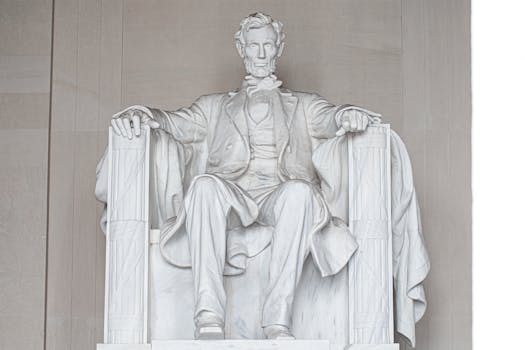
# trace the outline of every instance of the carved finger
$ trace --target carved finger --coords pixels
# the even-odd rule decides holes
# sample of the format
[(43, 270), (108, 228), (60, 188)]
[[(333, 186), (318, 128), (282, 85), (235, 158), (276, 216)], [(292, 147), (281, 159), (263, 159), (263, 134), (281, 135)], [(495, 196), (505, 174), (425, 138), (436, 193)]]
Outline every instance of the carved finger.
[(356, 126), (355, 131), (359, 132), (359, 131), (363, 130), (361, 129), (362, 127), (362, 121), (359, 115), (356, 119)]
[(350, 121), (346, 120), (342, 123), (342, 126), (345, 131), (350, 131), (351, 127)]
[(141, 132), (140, 124), (140, 118), (137, 112), (135, 112), (134, 114), (133, 112), (132, 119), (133, 129), (135, 136), (139, 137)]
[(361, 131), (365, 130), (365, 121), (367, 117), (366, 115), (362, 114), (360, 114), (359, 117), (358, 122), (359, 120), (357, 127), (359, 131)]
[(123, 120), (124, 125), (126, 132), (126, 134), (129, 139), (132, 139), (133, 135), (132, 132), (130, 119), (126, 118), (124, 119)]
[(337, 137), (342, 136), (346, 134), (346, 130), (342, 127), (336, 132), (336, 135)]
[(152, 119), (148, 119), (146, 122), (146, 124), (152, 128), (152, 129), (156, 129), (160, 128), (160, 124), (156, 121)]
[(119, 119), (115, 119), (120, 132), (121, 136), (126, 137), (127, 137), (127, 135), (126, 130), (124, 125), (123, 120), (122, 118), (117, 118)]
[(119, 119), (123, 120), (128, 119), (132, 118), (131, 117), (131, 113), (130, 111), (126, 111), (120, 115)]
[(362, 122), (362, 131), (366, 130), (367, 127), (369, 123), (369, 119), (367, 115), (363, 115)]
[(357, 119), (357, 117), (356, 119), (354, 115), (350, 120), (350, 131), (356, 131), (358, 126)]
[(111, 125), (114, 132), (119, 136), (121, 136), (121, 133), (119, 127), (117, 123), (117, 119), (112, 119), (111, 121)]

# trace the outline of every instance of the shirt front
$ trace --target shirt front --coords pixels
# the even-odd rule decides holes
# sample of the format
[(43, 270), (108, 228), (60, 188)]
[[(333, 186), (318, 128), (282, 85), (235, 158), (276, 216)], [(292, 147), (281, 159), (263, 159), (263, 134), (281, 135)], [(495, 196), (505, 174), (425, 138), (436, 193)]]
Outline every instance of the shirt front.
[(270, 194), (276, 189), (281, 182), (278, 176), (277, 168), (278, 162), (278, 153), (276, 145), (274, 127), (274, 116), (272, 111), (271, 100), (266, 94), (255, 94), (257, 95), (247, 99), (244, 108), (244, 112), (247, 122), (249, 135), (248, 135), (251, 157), (247, 171), (235, 182), (242, 188), (259, 204)]

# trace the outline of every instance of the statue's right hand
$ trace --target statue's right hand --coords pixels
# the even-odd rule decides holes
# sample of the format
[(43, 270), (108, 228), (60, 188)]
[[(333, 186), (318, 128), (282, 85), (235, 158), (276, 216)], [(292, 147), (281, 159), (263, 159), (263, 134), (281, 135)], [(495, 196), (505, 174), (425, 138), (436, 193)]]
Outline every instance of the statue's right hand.
[(130, 139), (134, 136), (139, 137), (141, 132), (141, 125), (147, 125), (154, 129), (159, 128), (160, 124), (154, 120), (153, 116), (148, 108), (141, 106), (133, 106), (114, 114), (111, 121), (111, 125), (115, 133), (120, 136), (126, 137)]

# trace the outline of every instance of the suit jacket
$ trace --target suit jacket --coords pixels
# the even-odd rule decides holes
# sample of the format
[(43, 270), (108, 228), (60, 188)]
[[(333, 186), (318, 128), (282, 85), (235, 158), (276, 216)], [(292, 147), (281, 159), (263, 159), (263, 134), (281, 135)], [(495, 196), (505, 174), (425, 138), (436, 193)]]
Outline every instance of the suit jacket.
[[(243, 88), (240, 92), (224, 93), (202, 96), (188, 108), (183, 108), (173, 112), (151, 109), (154, 118), (160, 123), (162, 128), (172, 135), (174, 139), (182, 143), (206, 142), (208, 154), (205, 171), (228, 180), (235, 180), (245, 172), (250, 162), (250, 148), (248, 142), (248, 128), (244, 107), (247, 95)], [(281, 180), (298, 179), (317, 183), (317, 178), (312, 161), (313, 148), (322, 140), (334, 137), (338, 127), (335, 116), (341, 110), (347, 106), (334, 106), (316, 94), (294, 92), (275, 89), (271, 94), (270, 102), (274, 117), (274, 127), (279, 160), (278, 174)]]

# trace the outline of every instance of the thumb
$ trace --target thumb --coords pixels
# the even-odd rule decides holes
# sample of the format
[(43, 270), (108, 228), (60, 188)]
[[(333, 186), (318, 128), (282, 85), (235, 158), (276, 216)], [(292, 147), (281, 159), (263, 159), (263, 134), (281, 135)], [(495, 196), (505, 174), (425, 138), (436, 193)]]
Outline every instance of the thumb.
[(160, 124), (156, 121), (152, 119), (150, 119), (145, 122), (149, 127), (153, 129), (157, 129), (160, 128)]

